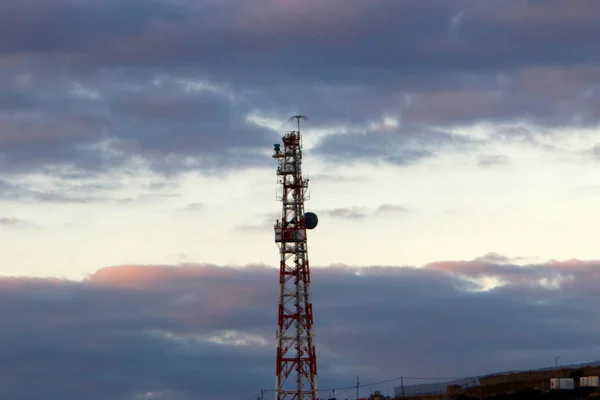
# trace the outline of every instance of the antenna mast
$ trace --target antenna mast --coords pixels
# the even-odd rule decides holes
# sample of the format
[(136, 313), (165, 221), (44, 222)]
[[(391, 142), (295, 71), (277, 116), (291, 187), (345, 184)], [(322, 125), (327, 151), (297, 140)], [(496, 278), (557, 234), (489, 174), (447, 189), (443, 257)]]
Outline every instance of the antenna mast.
[(315, 213), (304, 213), (304, 204), (308, 187), (308, 179), (303, 178), (301, 169), (302, 159), (302, 146), (300, 128), (300, 120), (307, 120), (305, 116), (297, 115), (290, 118), (290, 121), (297, 120), (297, 131), (286, 132), (282, 138), (284, 149), (280, 149), (280, 144), (275, 144), (273, 158), (278, 160), (277, 176), (282, 190), (278, 200), (282, 201), (282, 218), (274, 224), (275, 240), (280, 250), (280, 264), (279, 279), (280, 287), (278, 315), (275, 400), (318, 400), (316, 353), (314, 339), (310, 272), (307, 248), (307, 229), (314, 229), (319, 221)]
[(308, 117), (307, 117), (303, 115), (296, 115), (289, 118), (289, 121), (297, 120), (297, 125), (298, 127), (297, 132), (300, 133), (300, 120), (308, 120)]

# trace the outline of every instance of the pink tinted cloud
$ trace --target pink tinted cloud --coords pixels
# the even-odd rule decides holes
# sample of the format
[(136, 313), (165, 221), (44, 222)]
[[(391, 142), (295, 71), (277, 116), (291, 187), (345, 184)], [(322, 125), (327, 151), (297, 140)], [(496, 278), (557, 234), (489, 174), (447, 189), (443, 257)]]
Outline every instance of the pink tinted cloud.
[(118, 266), (107, 267), (100, 269), (90, 276), (87, 280), (91, 285), (109, 286), (121, 288), (146, 288), (155, 286), (162, 281), (170, 280), (174, 277), (185, 277), (190, 275), (189, 271), (161, 266), (122, 265)]
[(466, 261), (448, 261), (436, 262), (426, 265), (425, 268), (440, 271), (453, 276), (468, 279), (494, 278), (505, 284), (516, 286), (528, 286), (532, 285), (545, 286), (553, 284), (557, 287), (568, 285), (579, 290), (594, 290), (596, 283), (600, 278), (600, 261), (594, 260), (585, 261), (574, 259), (562, 261), (551, 260), (547, 262), (538, 264), (516, 265), (505, 262), (498, 263), (493, 260), (488, 260), (483, 257), (474, 260)]
[[(257, 2), (222, 2), (216, 10), (210, 10), (211, 19), (206, 17), (209, 11), (191, 15), (184, 22), (154, 21), (148, 24), (142, 33), (136, 36), (116, 38), (85, 54), (70, 54), (72, 62), (94, 65), (99, 62), (145, 61), (167, 60), (171, 57), (199, 49), (214, 46), (215, 42), (222, 46), (234, 46), (235, 51), (245, 52), (250, 49), (257, 51), (265, 50), (274, 51), (303, 39), (319, 38), (325, 41), (350, 41), (358, 35), (364, 22), (361, 17), (365, 6), (359, 2), (353, 1), (342, 7), (337, 4), (310, 2), (290, 2), (278, 0), (265, 0)], [(232, 51), (228, 47), (223, 51)]]
[[(237, 268), (208, 265), (187, 265), (175, 266), (153, 265), (123, 265), (103, 268), (79, 283), (61, 279), (0, 278), (0, 290), (6, 294), (23, 294), (29, 299), (57, 305), (43, 320), (48, 326), (71, 327), (93, 322), (96, 318), (107, 318), (114, 323), (133, 324), (141, 329), (178, 330), (184, 332), (198, 330), (225, 330), (245, 326), (250, 332), (274, 318), (277, 289), (277, 269), (258, 266)], [(395, 279), (399, 285), (410, 282), (426, 285), (438, 282), (448, 289), (462, 290), (461, 281), (472, 287), (474, 281), (484, 278), (496, 278), (506, 287), (518, 289), (523, 296), (536, 288), (559, 290), (578, 295), (596, 293), (600, 274), (600, 261), (567, 260), (520, 266), (505, 263), (501, 256), (464, 261), (440, 261), (418, 268), (373, 266), (360, 268), (360, 276), (356, 276), (357, 269), (341, 265), (312, 269), (321, 290), (338, 297), (357, 285), (362, 285), (360, 291), (368, 292), (375, 280), (385, 282)], [(63, 310), (60, 305), (70, 304), (80, 298), (90, 301), (75, 311)], [(95, 307), (95, 314), (81, 313), (87, 307)]]
[(3, 23), (0, 28), (0, 32), (5, 33), (11, 32), (13, 35), (24, 34), (19, 28), (29, 27), (38, 23), (49, 14), (59, 9), (68, 5), (68, 1), (62, 0), (24, 0), (19, 2), (6, 1), (0, 2), (0, 13)]
[[(266, 304), (276, 297), (277, 273), (276, 269), (257, 266), (237, 268), (197, 265), (167, 266), (157, 265), (123, 265), (100, 269), (82, 282), (77, 282), (54, 278), (0, 277), (0, 291), (6, 295), (16, 294), (30, 301), (42, 301), (52, 307), (52, 311), (42, 316), (40, 322), (50, 327), (64, 328), (90, 324), (97, 320), (107, 320), (116, 324), (135, 325), (145, 329), (205, 330), (234, 329), (242, 322), (251, 331), (258, 321), (253, 321), (252, 309), (256, 307), (264, 313)], [(87, 300), (81, 307), (61, 308), (78, 300)], [(83, 312), (87, 306), (95, 309), (93, 313)]]
[[(233, 329), (242, 321), (252, 329), (258, 318), (271, 318), (277, 291), (277, 269), (260, 266), (253, 266), (237, 268), (208, 265), (187, 265), (175, 266), (153, 265), (124, 265), (102, 268), (81, 283), (53, 278), (47, 279), (12, 277), (0, 278), (0, 288), (3, 293), (25, 293), (32, 298), (63, 302), (77, 298), (83, 293), (89, 293), (104, 301), (97, 304), (101, 315), (111, 314), (111, 319), (118, 321), (122, 312), (115, 305), (124, 302), (140, 310), (131, 322), (150, 328), (173, 324), (184, 330), (201, 327), (209, 329)], [(535, 286), (574, 291), (573, 293), (594, 293), (600, 277), (600, 261), (565, 260), (520, 266), (505, 262), (505, 258), (499, 256), (463, 261), (442, 261), (429, 264), (422, 268), (390, 267), (373, 266), (360, 268), (360, 277), (354, 276), (357, 269), (341, 265), (313, 269), (318, 278), (320, 286), (334, 288), (343, 292), (342, 286), (361, 279), (384, 279), (415, 280), (425, 283), (433, 279), (447, 281), (448, 285), (491, 277), (497, 279), (507, 286), (524, 289)], [(75, 326), (93, 317), (58, 311), (48, 316), (47, 323), (58, 326)]]
[(470, 89), (461, 90), (429, 92), (414, 95), (411, 100), (410, 104), (406, 107), (403, 113), (403, 117), (416, 122), (425, 123), (431, 123), (466, 120), (471, 121), (492, 117), (500, 113), (503, 108), (509, 103), (504, 94), (498, 91)]
[(243, 268), (223, 267), (205, 264), (185, 264), (178, 266), (154, 265), (128, 265), (114, 266), (102, 268), (93, 274), (89, 276), (88, 281), (92, 284), (119, 287), (151, 288), (166, 282), (173, 280), (199, 279), (207, 282), (210, 281), (221, 280), (233, 276), (237, 274), (245, 276), (254, 272), (263, 272), (268, 269), (264, 267), (247, 267)]
[(441, 261), (428, 264), (424, 267), (448, 273), (456, 274), (466, 276), (472, 276), (490, 274), (492, 266), (493, 265), (478, 261)]
[(94, 51), (86, 54), (74, 55), (77, 62), (93, 65), (98, 62), (116, 62), (132, 60), (140, 61), (145, 60), (168, 60), (173, 54), (184, 50), (192, 38), (196, 35), (200, 38), (206, 36), (199, 32), (195, 32), (195, 27), (191, 24), (178, 24), (167, 22), (156, 21), (148, 24), (146, 28), (141, 34), (130, 37), (121, 37), (105, 43)]
[(70, 139), (89, 135), (97, 132), (97, 127), (85, 121), (72, 117), (66, 117), (46, 118), (40, 115), (40, 118), (28, 118), (16, 121), (0, 120), (0, 144), (5, 145), (17, 145), (52, 140), (57, 140)]
[(365, 18), (368, 14), (369, 8), (374, 9), (378, 2), (366, 2), (351, 0), (342, 2), (336, 1), (324, 2), (313, 0), (299, 2), (288, 0), (262, 0), (260, 6), (248, 3), (248, 7), (244, 11), (235, 15), (231, 22), (231, 28), (241, 38), (291, 40), (319, 37), (325, 41), (335, 41), (346, 40), (357, 37), (366, 26)]
[[(101, 288), (110, 288), (127, 291), (172, 292), (180, 299), (179, 305), (194, 304), (197, 295), (204, 293), (215, 297), (211, 299), (224, 306), (231, 307), (244, 303), (253, 298), (257, 300), (265, 298), (264, 284), (277, 279), (277, 269), (263, 266), (227, 267), (204, 264), (186, 264), (178, 266), (156, 265), (124, 265), (101, 268), (81, 283), (55, 278), (0, 277), (0, 286), (3, 290), (40, 287), (48, 285), (59, 287), (74, 287), (87, 286)], [(471, 260), (440, 261), (427, 264), (422, 268), (410, 268), (416, 273), (420, 271), (436, 271), (470, 278), (474, 278), (487, 275), (505, 278), (513, 278), (551, 275), (555, 273), (570, 273), (582, 277), (592, 277), (600, 280), (600, 261), (571, 259), (562, 261), (553, 260), (543, 263), (519, 266), (510, 263), (510, 258), (495, 254)], [(335, 265), (325, 268), (319, 268), (320, 274), (332, 279), (340, 274), (353, 273), (356, 269), (343, 265)], [(373, 266), (360, 268), (365, 274), (388, 274), (403, 273), (407, 267), (390, 267)]]
[[(277, 269), (261, 267), (232, 268), (207, 265), (155, 266), (125, 265), (101, 269), (82, 282), (20, 278), (0, 278), (1, 311), (5, 328), (1, 332), (5, 350), (13, 361), (5, 368), (6, 380), (14, 389), (8, 394), (5, 384), (0, 390), (4, 398), (39, 399), (50, 393), (55, 397), (74, 388), (81, 390), (71, 398), (85, 398), (86, 393), (101, 393), (104, 398), (133, 398), (133, 393), (156, 391), (164, 386), (176, 389), (189, 388), (189, 382), (198, 382), (195, 398), (215, 398), (214, 393), (221, 393), (233, 376), (247, 376), (249, 364), (260, 373), (250, 377), (248, 387), (226, 398), (241, 398), (256, 388), (256, 382), (269, 382), (272, 378), (276, 316)], [(435, 263), (438, 268), (367, 267), (357, 277), (355, 268), (340, 266), (314, 269), (314, 288), (321, 368), (329, 376), (339, 373), (339, 382), (329, 387), (340, 387), (368, 359), (378, 359), (377, 366), (368, 381), (378, 381), (394, 370), (413, 370), (424, 376), (436, 367), (440, 376), (456, 372), (458, 358), (467, 367), (457, 373), (466, 376), (485, 371), (498, 371), (547, 364), (548, 348), (568, 351), (571, 358), (587, 360), (594, 347), (597, 287), (580, 297), (579, 285), (563, 286), (556, 292), (523, 285), (515, 289), (492, 294), (482, 293), (464, 295), (455, 285), (461, 278), (449, 275), (440, 269), (474, 274), (482, 264), (498, 262), (493, 268), (505, 265), (503, 256), (489, 255), (476, 260)], [(562, 268), (596, 286), (600, 277), (584, 275), (599, 264), (592, 261), (566, 260), (522, 267), (532, 271)], [(254, 340), (243, 346), (218, 345), (205, 339), (233, 332), (264, 338), (265, 347)], [(525, 349), (523, 359), (503, 359), (514, 348)], [(238, 296), (243, 291), (262, 294), (259, 298)], [(100, 380), (72, 379), (78, 376), (102, 376)], [(37, 391), (28, 397), (19, 397), (27, 387)], [(20, 285), (21, 290), (7, 294), (6, 288)], [(30, 376), (48, 377), (32, 385)], [(454, 335), (438, 335), (449, 327)], [(122, 282), (135, 282), (134, 291)], [(225, 307), (217, 295), (228, 297)], [(159, 386), (147, 387), (147, 381), (158, 382)], [(466, 345), (457, 347), (456, 336)], [(112, 387), (121, 388), (122, 393), (115, 393)], [(199, 367), (204, 379), (198, 381)], [(138, 374), (139, 365), (147, 366)]]
[(584, 65), (566, 67), (544, 66), (525, 69), (518, 73), (513, 80), (509, 89), (517, 93), (538, 97), (548, 100), (554, 100), (584, 96), (587, 91), (592, 88), (591, 84), (600, 81), (600, 67)]
[(450, 122), (473, 122), (479, 120), (525, 117), (541, 118), (562, 116), (566, 118), (576, 115), (587, 117), (593, 117), (600, 115), (597, 106), (600, 102), (600, 66), (575, 65), (567, 67), (551, 66), (542, 66), (527, 68), (517, 72), (503, 84), (494, 89), (472, 87), (456, 90), (423, 91), (412, 95), (409, 103), (404, 108), (402, 117), (414, 122), (432, 124)]
[(23, 276), (17, 276), (19, 277), (12, 276), (6, 277), (0, 277), (0, 290), (3, 292), (14, 290), (15, 291), (20, 291), (26, 289), (36, 290), (36, 288), (41, 288), (50, 285), (56, 287), (64, 287), (62, 288), (78, 285), (72, 281), (64, 279), (50, 277), (46, 278), (38, 278)]
[(220, 319), (230, 314), (239, 312), (250, 302), (262, 302), (269, 296), (275, 296), (275, 285), (269, 291), (262, 288), (260, 284), (276, 280), (276, 269), (259, 266), (251, 266), (240, 268), (224, 267), (202, 264), (188, 264), (179, 266), (127, 265), (102, 268), (87, 278), (85, 283), (90, 285), (127, 291), (153, 293), (161, 293), (168, 307), (169, 317), (184, 323), (199, 323), (200, 321), (218, 323)]
[(532, 36), (561, 39), (561, 38), (577, 36), (581, 38), (593, 35), (597, 28), (597, 16), (600, 11), (600, 3), (586, 0), (574, 0), (564, 1), (560, 0), (542, 1), (522, 1), (508, 2), (501, 0), (496, 0), (488, 2), (482, 2), (477, 8), (473, 9), (473, 18), (480, 18), (489, 23), (496, 25), (512, 26), (520, 28), (522, 33), (527, 33)]

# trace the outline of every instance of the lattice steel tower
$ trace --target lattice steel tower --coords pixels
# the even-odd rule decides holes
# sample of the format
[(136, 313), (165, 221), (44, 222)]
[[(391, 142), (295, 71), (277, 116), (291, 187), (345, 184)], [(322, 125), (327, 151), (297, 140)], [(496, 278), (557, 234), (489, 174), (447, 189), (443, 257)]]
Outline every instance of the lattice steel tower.
[(301, 169), (302, 159), (302, 140), (300, 130), (300, 121), (307, 118), (300, 115), (289, 118), (297, 121), (298, 130), (286, 132), (283, 137), (283, 151), (279, 144), (275, 144), (273, 158), (278, 159), (277, 175), (281, 190), (278, 200), (282, 201), (282, 218), (275, 223), (275, 241), (280, 247), (280, 294), (278, 311), (276, 383), (275, 400), (318, 400), (317, 367), (313, 327), (313, 310), (311, 296), (311, 284), (309, 263), (307, 251), (307, 230), (317, 227), (318, 220), (315, 213), (304, 213), (304, 202), (307, 198), (308, 180), (303, 178)]

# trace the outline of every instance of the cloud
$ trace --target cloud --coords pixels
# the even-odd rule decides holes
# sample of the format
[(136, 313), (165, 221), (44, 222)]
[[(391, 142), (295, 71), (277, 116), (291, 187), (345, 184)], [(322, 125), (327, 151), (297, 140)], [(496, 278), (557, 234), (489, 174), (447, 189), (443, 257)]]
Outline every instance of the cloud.
[[(4, 397), (62, 399), (136, 399), (140, 393), (156, 393), (166, 400), (211, 397), (221, 399), (246, 398), (264, 388), (272, 388), (274, 355), (274, 327), (276, 323), (277, 269), (259, 266), (236, 268), (187, 264), (179, 266), (128, 265), (103, 268), (81, 282), (55, 279), (1, 278), (0, 314), (7, 327), (0, 335), (4, 344), (0, 368), (7, 381), (0, 389)], [(561, 354), (561, 360), (570, 363), (596, 360), (600, 349), (595, 342), (600, 261), (557, 261), (521, 266), (511, 265), (505, 256), (493, 254), (475, 260), (432, 263), (424, 268), (378, 266), (355, 268), (343, 266), (313, 267), (313, 288), (321, 388), (346, 386), (359, 372), (362, 382), (372, 382), (395, 376), (458, 376), (552, 365), (550, 354)], [(490, 276), (504, 283), (486, 291), (484, 278)], [(236, 386), (230, 384), (231, 376), (236, 376)]]
[[(334, 218), (359, 221), (371, 216), (378, 216), (396, 213), (402, 213), (411, 211), (408, 207), (401, 205), (387, 204), (383, 204), (373, 209), (366, 207), (343, 207), (331, 209), (316, 210), (317, 215), (326, 215)], [(273, 228), (275, 221), (281, 219), (280, 213), (261, 213), (254, 216), (263, 220), (258, 223), (245, 224), (239, 225), (234, 229), (238, 230), (270, 232), (268, 231)]]
[(353, 176), (347, 176), (340, 174), (315, 174), (310, 176), (309, 180), (314, 181), (324, 182), (329, 184), (334, 183), (347, 183), (345, 182), (358, 183), (368, 181), (370, 178), (367, 176), (361, 176), (357, 175)]
[(110, 198), (99, 193), (105, 190), (115, 189), (115, 182), (99, 184), (89, 182), (85, 183), (81, 183), (77, 180), (61, 179), (51, 180), (51, 173), (45, 176), (48, 180), (42, 184), (28, 176), (29, 180), (24, 179), (22, 175), (18, 181), (13, 175), (11, 180), (0, 180), (0, 188), (2, 188), (0, 195), (0, 199), (8, 201), (17, 201), (21, 203), (42, 203), (65, 204), (85, 204), (101, 202), (122, 202), (129, 201), (129, 199), (119, 198)]
[(448, 132), (419, 129), (401, 128), (391, 130), (385, 134), (379, 134), (375, 132), (353, 133), (325, 136), (312, 151), (317, 154), (326, 157), (327, 161), (351, 160), (358, 162), (389, 163), (404, 166), (412, 164), (427, 158), (433, 157), (439, 150), (453, 148), (460, 149), (475, 145), (475, 141)]
[(597, 159), (600, 159), (600, 144), (596, 144), (591, 150), (592, 155)]
[(3, 4), (0, 8), (2, 19), (2, 35), (14, 35), (16, 40), (4, 43), (0, 48), (0, 52), (4, 54), (33, 52), (34, 53), (60, 53), (71, 54), (84, 51), (90, 46), (101, 48), (108, 43), (129, 38), (133, 38), (146, 30), (155, 22), (181, 21), (184, 9), (177, 6), (175, 2), (155, 0), (146, 1), (128, 0), (124, 2), (100, 1), (77, 2), (68, 0), (27, 0), (18, 4)]
[[(383, 204), (374, 209), (363, 207), (344, 207), (329, 209), (318, 210), (315, 212), (319, 215), (323, 214), (334, 218), (359, 221), (371, 216), (378, 216), (396, 213), (402, 213), (411, 211), (408, 207), (401, 205), (387, 204)], [(263, 220), (258, 223), (244, 224), (240, 225), (235, 228), (236, 230), (257, 231), (268, 232), (272, 229), (275, 222), (281, 218), (280, 213), (261, 213), (254, 216)]]
[(374, 209), (363, 207), (352, 207), (348, 208), (346, 207), (322, 210), (318, 212), (336, 218), (352, 220), (362, 220), (368, 217), (385, 215), (389, 214), (409, 212), (410, 210), (407, 206), (390, 204), (383, 204)]
[(190, 203), (180, 209), (182, 211), (198, 211), (204, 209), (205, 205), (203, 203), (193, 202), (195, 203)]
[[(250, 231), (256, 231), (269, 232), (273, 229), (275, 222), (281, 219), (281, 213), (275, 212), (271, 212), (269, 213), (261, 213), (255, 214), (252, 223), (241, 224), (234, 228), (235, 230)], [(260, 218), (260, 222), (255, 220)]]
[[(83, 84), (77, 82), (77, 77), (65, 79), (49, 73), (36, 77), (18, 92), (30, 99), (27, 106), (14, 104), (17, 110), (0, 114), (0, 126), (4, 126), (0, 139), (5, 168), (9, 170), (38, 168), (45, 165), (66, 165), (85, 170), (105, 171), (125, 164), (136, 158), (140, 158), (157, 171), (203, 167), (249, 165), (265, 158), (261, 152), (272, 140), (270, 130), (256, 126), (246, 120), (243, 110), (236, 109), (234, 102), (202, 81), (150, 74), (139, 74), (131, 70), (129, 74), (109, 73), (86, 77)], [(8, 81), (5, 86), (13, 89), (17, 83)]]
[(347, 219), (354, 220), (360, 220), (366, 218), (368, 215), (358, 209), (348, 208), (334, 208), (336, 209), (325, 210), (321, 212), (335, 218)]
[(407, 207), (402, 205), (386, 204), (382, 204), (377, 208), (376, 213), (379, 214), (384, 214), (400, 212), (407, 212), (411, 210)]
[(18, 226), (24, 223), (24, 221), (18, 218), (10, 217), (0, 217), (0, 227), (5, 226), (5, 227), (9, 227)]
[(509, 158), (507, 156), (501, 155), (484, 155), (480, 156), (477, 164), (480, 166), (486, 167), (490, 166), (503, 165), (507, 164), (509, 162)]
[[(332, 0), (325, 6), (314, 1), (293, 4), (287, 1), (261, 0), (252, 6), (240, 0), (210, 1), (125, 0), (118, 2), (54, 0), (27, 0), (17, 5), (3, 5), (0, 11), (0, 26), (5, 37), (16, 38), (0, 47), (0, 94), (0, 162), (5, 170), (22, 171), (62, 164), (97, 174), (134, 161), (160, 173), (177, 173), (194, 169), (209, 172), (243, 168), (268, 162), (266, 152), (276, 136), (271, 127), (257, 125), (250, 117), (258, 115), (282, 122), (291, 114), (302, 113), (311, 116), (311, 129), (330, 132), (319, 139), (314, 154), (332, 160), (408, 165), (469, 145), (475, 150), (480, 142), (469, 142), (453, 130), (479, 122), (516, 123), (526, 121), (537, 126), (593, 126), (600, 122), (597, 67), (600, 33), (590, 17), (595, 6), (577, 0), (568, 8), (558, 0), (512, 4), (496, 1), (459, 0), (441, 5), (437, 1), (379, 2), (366, 6), (364, 2)], [(399, 125), (381, 130), (381, 120), (393, 115)]]
[(512, 261), (516, 261), (520, 258), (511, 258), (507, 256), (497, 253), (493, 252), (485, 255), (476, 259), (476, 261), (481, 261), (486, 263), (493, 264), (508, 263)]

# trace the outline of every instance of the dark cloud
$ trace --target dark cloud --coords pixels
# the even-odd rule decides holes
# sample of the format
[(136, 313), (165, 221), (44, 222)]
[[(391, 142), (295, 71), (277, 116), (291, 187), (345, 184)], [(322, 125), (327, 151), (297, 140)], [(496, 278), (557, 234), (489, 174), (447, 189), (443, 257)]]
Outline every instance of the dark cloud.
[[(329, 209), (316, 210), (315, 212), (320, 215), (326, 215), (335, 218), (348, 220), (359, 221), (372, 216), (378, 216), (409, 212), (410, 210), (407, 206), (392, 204), (383, 204), (376, 208), (362, 207), (344, 207)], [(237, 230), (257, 231), (266, 232), (273, 228), (274, 223), (281, 218), (281, 213), (261, 213), (255, 215), (253, 219), (257, 221), (253, 223), (240, 225), (235, 228)]]
[(409, 212), (410, 210), (407, 206), (392, 204), (383, 204), (375, 208), (363, 207), (346, 207), (331, 209), (320, 210), (319, 213), (331, 216), (331, 217), (335, 218), (359, 221), (372, 216), (379, 216), (392, 214)]
[(343, 183), (350, 182), (357, 183), (364, 182), (369, 180), (369, 176), (363, 176), (357, 175), (353, 176), (349, 176), (338, 174), (333, 174), (329, 173), (327, 174), (318, 174), (310, 175), (310, 181), (313, 182), (313, 181), (324, 182), (328, 184), (337, 183)]
[(335, 209), (325, 210), (321, 212), (332, 217), (337, 218), (355, 220), (361, 220), (367, 217), (367, 214), (359, 209), (355, 208), (337, 208)]
[(205, 204), (196, 202), (192, 203), (190, 203), (180, 209), (180, 211), (196, 211), (203, 210), (205, 206)]
[(127, 199), (108, 199), (98, 195), (94, 192), (105, 189), (112, 185), (106, 185), (82, 184), (78, 186), (72, 187), (67, 191), (48, 189), (41, 190), (37, 188), (32, 184), (9, 182), (0, 180), (0, 200), (18, 201), (22, 203), (36, 202), (60, 204), (85, 204), (103, 201), (124, 201)]
[(0, 149), (5, 167), (11, 170), (55, 164), (73, 165), (76, 169), (108, 170), (130, 162), (137, 157), (145, 159), (154, 170), (165, 172), (190, 168), (205, 168), (249, 165), (267, 160), (261, 150), (266, 149), (273, 140), (273, 133), (249, 122), (227, 94), (218, 92), (199, 81), (149, 74), (136, 75), (131, 70), (129, 75), (114, 73), (99, 74), (88, 78), (85, 84), (67, 80), (51, 82), (58, 79), (54, 74), (33, 78), (19, 88), (20, 93), (30, 99), (26, 107), (14, 112), (7, 110), (4, 114), (0, 113), (0, 123), (4, 128), (0, 138)]
[(18, 53), (71, 53), (86, 52), (94, 48), (100, 48), (108, 43), (134, 38), (142, 33), (154, 23), (165, 23), (182, 21), (185, 11), (177, 2), (156, 0), (129, 0), (122, 2), (113, 0), (103, 1), (96, 0), (88, 1), (58, 0), (27, 0), (19, 3), (5, 3), (0, 6), (1, 24), (0, 34), (14, 39), (4, 41), (0, 47), (0, 52), (5, 54)]
[[(65, 163), (89, 171), (106, 170), (141, 158), (158, 172), (175, 172), (188, 169), (222, 170), (268, 162), (264, 154), (276, 134), (247, 120), (249, 115), (259, 114), (282, 121), (298, 112), (311, 116), (311, 127), (337, 131), (342, 135), (326, 136), (321, 142), (319, 155), (407, 165), (447, 150), (451, 128), (478, 122), (528, 122), (545, 127), (593, 125), (599, 122), (597, 90), (600, 30), (591, 16), (598, 7), (585, 0), (534, 2), (516, 2), (461, 0), (442, 3), (432, 0), (369, 3), (335, 0), (324, 5), (313, 0), (296, 4), (277, 0), (260, 0), (251, 4), (240, 0), (214, 1), (125, 0), (121, 1), (30, 0), (0, 6), (0, 33), (12, 39), (0, 46), (0, 128), (0, 162), (11, 171)], [(387, 115), (399, 118), (403, 127), (394, 134), (382, 136), (371, 127)]]
[(597, 159), (600, 159), (600, 144), (596, 144), (591, 150), (592, 155)]
[[(0, 278), (0, 311), (5, 327), (0, 334), (3, 345), (0, 369), (6, 379), (0, 390), (3, 397), (27, 399), (136, 399), (144, 393), (154, 393), (157, 398), (168, 400), (208, 397), (220, 399), (244, 398), (273, 386), (274, 356), (274, 328), (276, 321), (277, 269), (262, 267), (229, 268), (206, 265), (184, 265), (179, 267), (157, 266), (123, 266), (101, 269), (81, 283), (56, 279)], [(599, 350), (595, 340), (600, 262), (574, 260), (522, 266), (508, 264), (508, 257), (493, 254), (471, 261), (436, 262), (423, 268), (377, 267), (353, 268), (342, 266), (312, 269), (317, 343), (321, 388), (350, 386), (358, 373), (363, 384), (401, 375), (425, 377), (462, 376), (552, 365), (554, 354), (560, 354), (562, 362), (573, 363), (597, 359)], [(480, 290), (492, 277), (502, 285), (488, 291)]]
[[(294, 75), (301, 79), (335, 82), (367, 78), (369, 83), (387, 84), (389, 78), (401, 73), (451, 71), (495, 71), (551, 63), (568, 64), (598, 60), (591, 49), (596, 48), (592, 40), (599, 32), (589, 13), (593, 10), (583, 0), (566, 14), (564, 5), (557, 0), (543, 4), (508, 5), (495, 2), (458, 1), (441, 5), (434, 1), (366, 4), (358, 1), (332, 1), (326, 7), (313, 1), (297, 5), (271, 0), (264, 0), (250, 5), (241, 1), (202, 2), (194, 7), (187, 5), (185, 18), (173, 20), (167, 17), (137, 35), (109, 43), (100, 49), (81, 54), (85, 59), (104, 63), (139, 64), (167, 66), (191, 64), (225, 79), (253, 79), (264, 83)], [(259, 69), (267, 67), (278, 75), (267, 78)], [(381, 38), (396, 38), (391, 42)], [(565, 26), (573, 29), (564, 33)], [(457, 15), (462, 15), (457, 26)], [(581, 45), (574, 48), (566, 45)]]
[(467, 149), (477, 145), (478, 141), (473, 140), (448, 132), (437, 130), (424, 129), (416, 127), (385, 127), (376, 128), (364, 133), (354, 133), (330, 135), (323, 138), (311, 152), (325, 157), (329, 160), (351, 160), (358, 162), (390, 163), (403, 166), (412, 164), (422, 159), (428, 158), (446, 149)]
[(485, 255), (476, 259), (475, 261), (477, 261), (492, 264), (506, 263), (510, 263), (512, 261), (518, 261), (519, 258), (515, 258), (511, 259), (511, 258), (504, 255), (497, 253), (493, 252)]
[(504, 165), (509, 162), (509, 158), (507, 156), (501, 155), (483, 155), (479, 157), (478, 164), (480, 166), (485, 166), (483, 167), (490, 166)]
[(0, 227), (4, 226), (7, 227), (11, 227), (18, 226), (24, 223), (24, 221), (18, 218), (10, 217), (0, 217)]
[(376, 213), (377, 214), (384, 215), (382, 214), (396, 213), (400, 212), (401, 213), (405, 212), (409, 212), (410, 210), (407, 206), (391, 204), (382, 204), (377, 208)]

